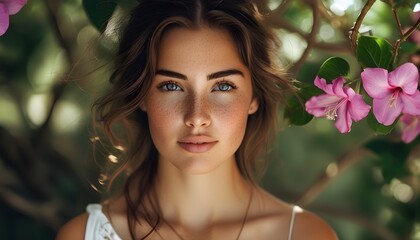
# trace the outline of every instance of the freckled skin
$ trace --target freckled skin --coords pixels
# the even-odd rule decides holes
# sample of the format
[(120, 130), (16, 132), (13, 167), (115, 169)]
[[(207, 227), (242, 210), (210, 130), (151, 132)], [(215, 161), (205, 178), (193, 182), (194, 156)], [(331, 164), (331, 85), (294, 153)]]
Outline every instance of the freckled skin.
[[(165, 224), (155, 230), (147, 239), (173, 239), (176, 230), (184, 239), (236, 239), (239, 233), (240, 239), (283, 240), (287, 239), (290, 225), (292, 207), (257, 187), (252, 192), (249, 184), (241, 175), (235, 163), (234, 154), (243, 139), (249, 114), (253, 114), (258, 108), (258, 102), (253, 99), (251, 79), (248, 69), (241, 62), (232, 40), (226, 31), (204, 28), (193, 30), (182, 29), (173, 29), (165, 35), (161, 45), (157, 69), (163, 69), (184, 75), (187, 80), (157, 74), (153, 80), (152, 85), (144, 102), (140, 104), (140, 108), (147, 112), (152, 139), (159, 152), (159, 164), (154, 187)], [(293, 240), (310, 239), (336, 240), (335, 234), (327, 224), (311, 213), (305, 211), (296, 213), (293, 234)], [(110, 201), (104, 206), (115, 230), (122, 239), (131, 239), (127, 219), (126, 199), (123, 195), (114, 201)], [(88, 216), (85, 212), (65, 225), (58, 235), (57, 240), (84, 239)], [(208, 150), (199, 153), (188, 151), (178, 143), (181, 138), (192, 135), (204, 135), (208, 139), (213, 139), (218, 142)], [(207, 75), (227, 69), (234, 69), (242, 72), (244, 76), (236, 74), (210, 80), (207, 80)], [(145, 220), (135, 226), (138, 236), (145, 236), (151, 229)], [(236, 87), (227, 92), (220, 91), (224, 81)], [(135, 196), (138, 190), (135, 186), (131, 194)]]
[[(157, 68), (173, 71), (185, 75), (187, 80), (157, 74), (153, 79), (151, 88), (141, 108), (147, 112), (152, 139), (159, 152), (159, 164), (170, 164), (185, 173), (194, 174), (200, 174), (209, 172), (223, 165), (234, 166), (234, 154), (240, 145), (244, 136), (248, 117), (258, 109), (258, 102), (253, 99), (251, 77), (248, 69), (242, 62), (238, 54), (232, 38), (226, 30), (203, 28), (196, 30), (177, 28), (171, 30), (164, 35), (160, 47)], [(206, 135), (218, 141), (210, 150), (203, 153), (191, 153), (180, 147), (178, 142), (181, 138), (190, 135)], [(234, 74), (220, 78), (208, 80), (207, 75), (229, 69), (239, 70), (244, 75)], [(218, 91), (217, 84), (223, 81), (227, 81), (236, 87), (230, 91)], [(164, 83), (170, 81), (179, 87), (178, 91), (163, 91), (160, 84)]]

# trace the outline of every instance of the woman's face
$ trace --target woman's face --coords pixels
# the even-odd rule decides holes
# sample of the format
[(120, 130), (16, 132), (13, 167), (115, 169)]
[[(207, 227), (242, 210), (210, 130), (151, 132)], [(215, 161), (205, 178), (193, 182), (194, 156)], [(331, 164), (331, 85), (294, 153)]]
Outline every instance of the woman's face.
[(185, 173), (194, 174), (200, 174), (209, 172), (221, 166), (234, 164), (234, 154), (239, 147), (243, 139), (249, 114), (253, 114), (258, 108), (258, 103), (253, 97), (251, 78), (248, 68), (242, 63), (234, 42), (228, 31), (210, 28), (202, 28), (195, 30), (184, 28), (174, 28), (164, 34), (159, 50), (156, 74), (152, 81), (151, 87), (145, 100), (141, 105), (141, 109), (147, 113), (151, 135), (154, 143), (159, 153), (159, 164), (168, 164), (177, 168)]

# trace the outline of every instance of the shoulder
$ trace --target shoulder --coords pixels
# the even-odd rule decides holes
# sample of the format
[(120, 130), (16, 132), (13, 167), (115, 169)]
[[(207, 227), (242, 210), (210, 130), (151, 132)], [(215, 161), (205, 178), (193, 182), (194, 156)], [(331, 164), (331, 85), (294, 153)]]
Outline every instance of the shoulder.
[(293, 239), (308, 239), (308, 236), (311, 236), (311, 239), (315, 240), (319, 239), (320, 240), (338, 240), (337, 236), (333, 229), (322, 219), (316, 215), (312, 213), (305, 210), (301, 210), (296, 212), (293, 229), (292, 233)]
[[(284, 202), (267, 192), (259, 188), (254, 199), (255, 200), (249, 221), (244, 231), (247, 235), (246, 239), (278, 239), (287, 240), (290, 233), (293, 240), (304, 240), (308, 239), (315, 240), (336, 240), (338, 239), (333, 229), (322, 219), (318, 216), (310, 212)], [(293, 212), (295, 213), (293, 218)]]
[(79, 240), (77, 239), (83, 240), (85, 237), (85, 232), (88, 216), (87, 212), (72, 219), (63, 226), (59, 231), (56, 237), (56, 240)]

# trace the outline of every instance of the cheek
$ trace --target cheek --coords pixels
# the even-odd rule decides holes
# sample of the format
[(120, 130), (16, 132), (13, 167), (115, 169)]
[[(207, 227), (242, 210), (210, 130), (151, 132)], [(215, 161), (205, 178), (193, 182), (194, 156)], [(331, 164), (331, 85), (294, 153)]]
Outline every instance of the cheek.
[(248, 117), (249, 104), (247, 100), (243, 98), (234, 98), (236, 99), (231, 99), (227, 101), (220, 101), (215, 107), (213, 113), (214, 121), (217, 121), (218, 126), (228, 131), (240, 132), (245, 131)]
[(175, 116), (179, 115), (182, 110), (181, 108), (179, 99), (178, 99), (171, 97), (153, 97), (149, 99), (148, 99), (146, 103), (147, 107), (147, 113), (149, 118), (149, 122), (158, 122), (173, 121), (175, 120)]
[(158, 145), (171, 137), (171, 132), (176, 129), (175, 126), (179, 125), (180, 121), (180, 117), (179, 117), (181, 110), (179, 106), (172, 101), (167, 101), (163, 99), (151, 99), (147, 103), (147, 113), (149, 124), (149, 129), (153, 140), (158, 148)]
[(243, 140), (245, 135), (248, 116), (246, 111), (246, 107), (242, 102), (237, 104), (233, 104), (228, 107), (224, 107), (223, 110), (219, 109), (215, 115), (213, 119), (213, 128), (216, 133), (216, 136), (219, 137), (226, 149), (222, 151), (225, 154), (233, 154), (237, 151)]
[(214, 112), (214, 118), (224, 122), (225, 124), (232, 125), (236, 125), (246, 123), (247, 117), (247, 112), (245, 111), (245, 107), (238, 104), (239, 105), (234, 105), (228, 106), (226, 105), (220, 108), (216, 108), (213, 112)]
[(234, 119), (236, 118), (241, 119), (247, 116), (250, 105), (251, 99), (251, 94), (236, 94), (232, 96), (230, 95), (224, 95), (215, 97), (213, 103), (214, 101), (215, 108), (222, 114), (224, 114), (230, 116)]

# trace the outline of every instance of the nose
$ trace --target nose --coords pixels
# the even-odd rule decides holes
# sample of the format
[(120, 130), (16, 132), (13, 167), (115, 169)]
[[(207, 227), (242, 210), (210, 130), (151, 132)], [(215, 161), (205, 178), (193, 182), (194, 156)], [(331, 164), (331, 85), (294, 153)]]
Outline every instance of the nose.
[(210, 126), (211, 122), (211, 119), (209, 113), (209, 105), (205, 97), (201, 97), (193, 96), (187, 100), (185, 104), (186, 104), (185, 122), (186, 126), (193, 128), (201, 128)]

